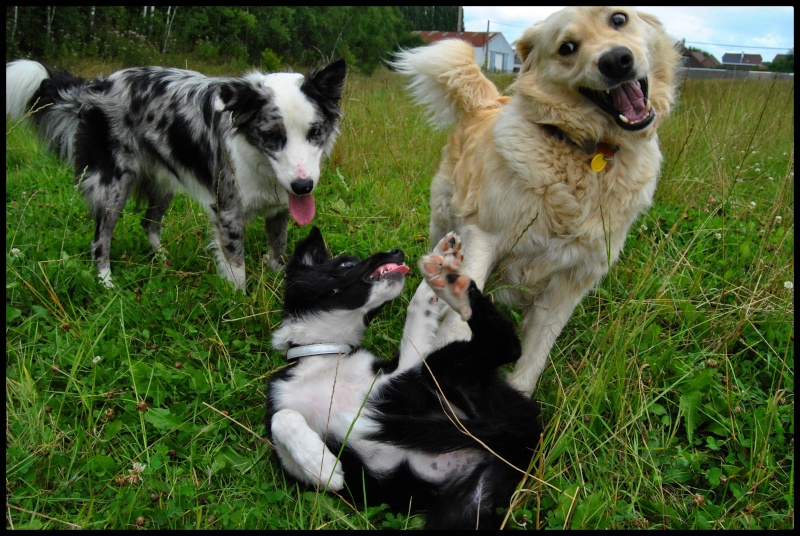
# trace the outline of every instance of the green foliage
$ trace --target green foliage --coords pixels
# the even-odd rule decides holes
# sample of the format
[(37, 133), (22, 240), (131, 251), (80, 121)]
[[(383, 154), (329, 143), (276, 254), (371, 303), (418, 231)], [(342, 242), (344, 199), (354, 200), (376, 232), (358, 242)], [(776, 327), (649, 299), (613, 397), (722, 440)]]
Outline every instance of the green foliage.
[[(464, 29), (463, 18), (463, 14), (458, 6), (401, 6), (399, 9), (403, 19), (406, 21), (407, 29), (411, 31), (449, 31), (453, 32), (458, 31), (460, 21), (460, 28)], [(459, 22), (459, 14), (461, 14), (461, 19)]]
[(262, 52), (261, 57), (261, 69), (266, 72), (279, 72), (283, 70), (283, 64), (278, 56), (271, 50), (268, 48)]
[[(251, 6), (247, 7), (207, 6), (184, 7), (178, 6), (93, 6), (60, 6), (56, 7), (12, 6), (6, 8), (7, 18), (6, 53), (7, 61), (23, 56), (67, 64), (79, 57), (97, 56), (107, 61), (117, 61), (126, 66), (151, 64), (183, 66), (187, 56), (204, 61), (251, 63), (258, 64), (265, 59), (271, 67), (275, 58), (281, 58), (281, 63), (302, 67), (314, 67), (328, 60), (344, 57), (353, 70), (368, 74), (381, 65), (400, 44), (414, 42), (399, 8), (391, 6)], [(273, 51), (274, 57), (262, 57), (266, 50)], [(437, 12), (452, 9), (436, 7)], [(51, 28), (49, 32), (42, 32), (43, 27)]]
[(790, 49), (787, 53), (778, 57), (772, 62), (768, 66), (769, 70), (776, 72), (789, 72), (794, 73), (794, 50)]
[[(621, 259), (602, 283), (580, 303), (554, 349), (537, 391), (547, 422), (541, 450), (508, 507), (507, 528), (627, 529), (794, 528), (794, 329), (793, 325), (794, 179), (794, 99), (792, 83), (686, 81), (677, 109), (659, 133), (665, 159), (655, 205), (631, 229)], [(268, 272), (260, 261), (265, 250), (262, 225), (256, 221), (246, 229), (247, 292), (236, 292), (218, 277), (207, 243), (206, 219), (198, 205), (179, 195), (165, 218), (164, 241), (168, 264), (152, 257), (133, 203), (121, 217), (110, 252), (117, 288), (109, 291), (98, 285), (89, 250), (94, 226), (68, 169), (23, 125), (6, 123), (6, 498), (8, 528), (289, 529), (417, 529), (425, 518), (378, 505), (354, 506), (333, 495), (302, 490), (284, 476), (272, 446), (263, 438), (264, 396), (268, 376), (284, 364), (283, 356), (270, 347), (271, 332), (279, 324), (283, 274)], [(369, 76), (348, 76), (341, 133), (316, 192), (319, 224), (332, 251), (360, 254), (402, 247), (411, 263), (426, 250), (429, 182), (437, 168), (448, 133), (433, 130), (403, 90), (403, 80), (383, 68)], [(373, 320), (364, 344), (386, 358), (396, 352), (407, 304), (418, 281), (412, 273), (403, 294)], [(307, 229), (290, 226), (289, 244), (305, 236)], [(189, 67), (208, 72), (221, 67), (193, 63)], [(503, 87), (509, 77), (494, 78)]]

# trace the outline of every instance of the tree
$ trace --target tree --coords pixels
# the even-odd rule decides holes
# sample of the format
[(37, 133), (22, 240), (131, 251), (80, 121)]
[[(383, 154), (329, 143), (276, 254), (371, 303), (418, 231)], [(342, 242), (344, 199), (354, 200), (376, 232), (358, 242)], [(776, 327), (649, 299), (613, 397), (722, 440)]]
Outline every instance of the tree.
[(785, 55), (776, 56), (775, 60), (771, 63), (767, 65), (769, 69), (774, 72), (789, 72), (794, 73), (794, 52), (792, 47)]
[(380, 65), (398, 47), (419, 44), (410, 34), (411, 24), (405, 10), (430, 26), (453, 31), (457, 24), (457, 7), (425, 7), (403, 8), (392, 6), (199, 6), (188, 9), (168, 6), (6, 6), (6, 61), (26, 56), (57, 64), (81, 56), (95, 57), (128, 65), (161, 64), (183, 64), (192, 57), (209, 62), (231, 62), (261, 66), (266, 61), (271, 69), (278, 65), (297, 68), (316, 66), (325, 61), (343, 56), (352, 68), (367, 74)]
[[(457, 31), (459, 27), (459, 22), (458, 18), (460, 13), (458, 6), (400, 6), (399, 9), (402, 16), (406, 23), (406, 28), (410, 31)], [(463, 28), (463, 14), (460, 27)]]
[(688, 50), (696, 52), (699, 52), (705, 56), (709, 56), (713, 55), (709, 52), (696, 47), (690, 46), (685, 48)]

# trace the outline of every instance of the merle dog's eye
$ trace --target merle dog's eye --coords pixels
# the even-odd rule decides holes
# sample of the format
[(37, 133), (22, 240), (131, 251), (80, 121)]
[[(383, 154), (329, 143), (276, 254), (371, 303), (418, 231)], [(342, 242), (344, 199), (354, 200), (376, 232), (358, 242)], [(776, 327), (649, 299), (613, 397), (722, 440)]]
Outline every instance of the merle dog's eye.
[(271, 148), (280, 148), (285, 142), (284, 136), (281, 131), (276, 129), (277, 130), (271, 130), (260, 133), (261, 139)]
[(312, 126), (309, 130), (307, 136), (308, 139), (313, 139), (319, 137), (321, 134), (321, 128), (320, 128), (316, 126)]
[(611, 16), (610, 21), (612, 26), (617, 27), (617, 28), (623, 26), (627, 23), (628, 18), (626, 14), (622, 13), (616, 13)]
[(563, 56), (567, 56), (573, 54), (577, 50), (578, 46), (575, 42), (564, 42), (560, 47), (558, 53)]

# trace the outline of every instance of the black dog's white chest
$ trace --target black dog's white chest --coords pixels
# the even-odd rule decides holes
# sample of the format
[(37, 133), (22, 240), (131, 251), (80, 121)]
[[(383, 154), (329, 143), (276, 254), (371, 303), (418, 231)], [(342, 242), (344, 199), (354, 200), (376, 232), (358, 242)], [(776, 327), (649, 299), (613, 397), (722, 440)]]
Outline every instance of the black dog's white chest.
[(288, 377), (277, 382), (274, 386), (273, 400), (277, 409), (291, 408), (302, 414), (313, 429), (321, 433), (332, 432), (341, 438), (349, 431), (359, 415), (364, 413), (367, 401), (371, 393), (376, 391), (388, 378), (381, 371), (375, 372), (373, 356), (366, 351), (360, 350), (346, 356), (330, 355), (310, 356), (300, 359), (293, 367)]

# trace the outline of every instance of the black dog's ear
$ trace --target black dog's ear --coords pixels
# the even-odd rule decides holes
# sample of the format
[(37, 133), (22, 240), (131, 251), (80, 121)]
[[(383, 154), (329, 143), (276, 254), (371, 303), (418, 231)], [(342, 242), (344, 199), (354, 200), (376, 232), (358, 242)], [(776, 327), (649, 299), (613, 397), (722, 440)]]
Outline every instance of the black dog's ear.
[(323, 238), (321, 232), (318, 227), (313, 226), (307, 237), (297, 243), (292, 256), (287, 266), (287, 273), (302, 266), (311, 266), (323, 263), (330, 259), (331, 256), (326, 246)]

